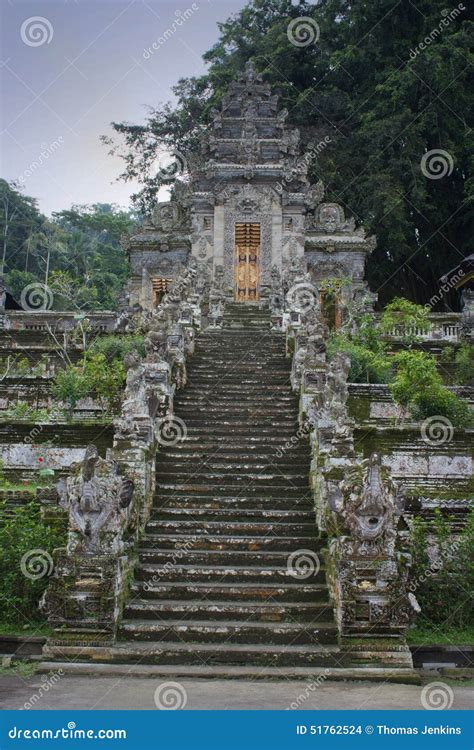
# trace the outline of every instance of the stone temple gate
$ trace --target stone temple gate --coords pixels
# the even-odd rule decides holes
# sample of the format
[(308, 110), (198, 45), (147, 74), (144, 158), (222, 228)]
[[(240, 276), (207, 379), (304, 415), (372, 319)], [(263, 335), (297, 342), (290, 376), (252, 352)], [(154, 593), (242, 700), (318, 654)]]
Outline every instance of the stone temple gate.
[[(68, 522), (67, 544), (55, 552), (55, 563), (40, 605), (53, 630), (43, 649), (43, 668), (88, 669), (87, 662), (130, 672), (179, 677), (318, 678), (419, 681), (404, 634), (419, 610), (416, 581), (411, 580), (410, 525), (419, 508), (428, 515), (442, 504), (463, 514), (472, 489), (472, 452), (467, 431), (459, 428), (452, 440), (430, 441), (419, 423), (394, 424), (397, 413), (387, 385), (350, 382), (351, 356), (328, 348), (329, 329), (342, 323), (355, 330), (362, 310), (378, 322), (364, 277), (365, 260), (375, 245), (337, 203), (324, 202), (322, 184), (310, 185), (307, 175), (311, 147), (300, 154), (298, 130), (289, 128), (275, 96), (250, 64), (230, 89), (204, 138), (201, 164), (190, 164), (190, 182), (176, 183), (172, 201), (157, 204), (149, 221), (125, 240), (131, 271), (118, 311), (90, 313), (87, 320), (94, 335), (136, 336), (144, 341), (124, 356), (126, 380), (121, 400), (103, 422), (103, 407), (92, 393), (67, 416), (41, 426), (37, 439), (59, 481), (42, 496), (50, 511)], [(0, 302), (1, 349), (7, 358), (20, 346), (45, 362), (43, 375), (21, 382), (7, 374), (0, 384), (0, 408), (22, 399), (52, 409), (51, 374), (62, 366), (57, 349), (58, 333), (67, 336), (79, 326), (74, 313), (12, 311), (6, 292)], [(433, 316), (433, 331), (426, 334), (422, 346), (438, 353), (445, 344), (472, 340), (472, 290), (467, 288), (463, 316)], [(35, 453), (24, 437), (28, 429), (23, 420), (0, 441), (0, 457), (15, 481), (31, 476)], [(71, 339), (73, 357), (82, 357), (81, 337)], [(387, 335), (394, 347), (399, 344), (396, 331)]]
[(338, 204), (323, 202), (323, 183), (310, 184), (307, 175), (310, 158), (314, 151), (325, 147), (326, 142), (309, 146), (303, 155), (299, 146), (299, 131), (286, 125), (287, 111), (278, 107), (278, 99), (249, 62), (242, 76), (232, 83), (219, 111), (214, 110), (212, 125), (202, 139), (202, 164), (191, 168), (190, 184), (176, 188), (176, 200), (157, 205), (150, 220), (142, 230), (127, 239), (125, 245), (130, 258), (131, 276), (127, 290), (128, 302), (150, 309), (156, 305), (167, 286), (176, 277), (191, 255), (209, 271), (227, 297), (240, 302), (255, 302), (270, 297), (273, 277), (279, 276), (287, 287), (301, 267), (309, 269), (311, 280), (320, 290), (324, 302), (324, 279), (346, 279), (341, 295), (348, 299), (367, 294), (364, 273), (365, 258), (375, 248), (375, 238), (366, 236), (362, 228), (356, 228), (354, 219), (346, 219), (343, 208)]

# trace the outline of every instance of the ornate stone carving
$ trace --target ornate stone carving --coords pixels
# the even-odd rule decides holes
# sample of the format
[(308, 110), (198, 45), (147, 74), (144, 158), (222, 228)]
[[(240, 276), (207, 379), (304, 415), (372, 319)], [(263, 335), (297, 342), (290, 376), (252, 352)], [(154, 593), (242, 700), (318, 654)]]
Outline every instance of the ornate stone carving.
[(321, 203), (316, 207), (314, 218), (314, 228), (322, 232), (329, 233), (339, 232), (346, 233), (353, 233), (355, 230), (355, 222), (353, 218), (345, 219), (344, 209), (339, 204), (333, 203)]
[(393, 555), (398, 523), (404, 506), (403, 493), (391, 479), (389, 470), (382, 465), (381, 457), (374, 453), (367, 459), (347, 472), (342, 489), (344, 504), (342, 514), (351, 536), (357, 543), (359, 553)]
[(181, 206), (177, 202), (168, 201), (166, 202), (159, 202), (153, 211), (152, 218), (153, 226), (164, 232), (169, 232), (177, 228), (183, 221), (183, 214)]
[(97, 449), (94, 445), (89, 445), (86, 450), (84, 460), (72, 475), (58, 483), (57, 487), (61, 506), (69, 513), (69, 536), (68, 553), (103, 554), (121, 551), (122, 545), (121, 527), (124, 515), (132, 500), (134, 487), (132, 481), (120, 476), (117, 463), (100, 458)]

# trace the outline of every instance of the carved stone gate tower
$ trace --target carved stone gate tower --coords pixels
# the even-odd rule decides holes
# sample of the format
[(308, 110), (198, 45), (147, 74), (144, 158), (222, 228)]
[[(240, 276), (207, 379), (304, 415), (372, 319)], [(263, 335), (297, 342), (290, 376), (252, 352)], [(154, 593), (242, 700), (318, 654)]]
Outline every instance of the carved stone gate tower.
[(252, 63), (248, 63), (244, 73), (232, 83), (219, 111), (214, 109), (212, 123), (202, 142), (202, 159), (199, 167), (191, 169), (190, 184), (184, 189), (177, 189), (175, 201), (157, 204), (149, 224), (126, 241), (131, 263), (130, 303), (139, 302), (146, 308), (153, 307), (159, 299), (155, 290), (165, 287), (192, 255), (200, 263), (207, 266), (212, 278), (219, 278), (229, 299), (244, 302), (255, 302), (269, 297), (272, 275), (278, 273), (289, 286), (293, 269), (307, 269), (324, 299), (325, 279), (346, 279), (341, 296), (353, 298), (367, 290), (363, 280), (366, 255), (375, 247), (375, 238), (366, 238), (362, 228), (355, 229), (354, 219), (346, 220), (343, 208), (339, 204), (322, 202), (324, 191), (322, 183), (311, 185), (307, 177), (308, 167), (316, 149), (324, 147), (328, 141), (309, 147), (303, 155), (299, 147), (299, 131), (286, 125), (288, 111), (278, 109), (278, 97), (254, 70)]

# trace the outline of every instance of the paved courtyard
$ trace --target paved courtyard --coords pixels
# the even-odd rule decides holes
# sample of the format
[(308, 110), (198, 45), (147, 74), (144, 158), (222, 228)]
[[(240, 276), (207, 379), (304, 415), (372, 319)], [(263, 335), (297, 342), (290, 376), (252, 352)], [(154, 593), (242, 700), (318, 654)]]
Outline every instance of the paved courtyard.
[[(175, 697), (182, 701), (185, 696), (187, 710), (211, 709), (298, 709), (392, 709), (407, 710), (422, 709), (420, 686), (382, 683), (378, 684), (359, 682), (325, 682), (320, 685), (294, 681), (262, 682), (210, 680), (182, 680), (174, 690)], [(93, 709), (156, 709), (155, 695), (164, 684), (171, 681), (160, 678), (137, 678), (66, 676), (60, 678), (46, 690), (46, 675), (40, 675), (24, 678), (13, 675), (0, 675), (0, 708), (8, 709), (33, 708), (37, 710), (70, 709), (84, 710)], [(460, 682), (450, 688), (453, 694), (452, 709), (469, 709), (473, 706), (474, 689)], [(165, 701), (166, 685), (160, 691)], [(173, 687), (167, 696), (173, 701)], [(432, 681), (440, 681), (435, 676)]]

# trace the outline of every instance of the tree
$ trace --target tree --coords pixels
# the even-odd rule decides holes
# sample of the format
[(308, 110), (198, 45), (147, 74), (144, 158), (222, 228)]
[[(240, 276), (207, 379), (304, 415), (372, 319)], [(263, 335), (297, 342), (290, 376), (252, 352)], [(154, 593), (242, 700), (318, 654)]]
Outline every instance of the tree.
[[(218, 105), (229, 84), (250, 58), (281, 95), (281, 106), (289, 109), (289, 120), (301, 129), (304, 143), (330, 136), (330, 145), (315, 156), (309, 172), (314, 180), (321, 178), (326, 185), (327, 199), (340, 203), (378, 237), (378, 246), (368, 263), (368, 275), (372, 289), (378, 291), (382, 305), (397, 294), (425, 304), (438, 290), (438, 278), (469, 252), (469, 223), (472, 219), (472, 183), (468, 150), (470, 129), (465, 115), (473, 98), (468, 85), (470, 19), (461, 9), (447, 16), (445, 0), (419, 0), (416, 4), (366, 0), (322, 0), (316, 5), (301, 2), (293, 7), (287, 0), (255, 0), (219, 27), (219, 40), (203, 57), (210, 64), (206, 75), (179, 80), (174, 90), (177, 102), (153, 107), (144, 124), (113, 123), (115, 138), (103, 139), (124, 157), (123, 180), (140, 180), (144, 187), (133, 199), (142, 212), (150, 209), (160, 186), (170, 177), (153, 169), (157, 151), (178, 149), (189, 163), (199, 159), (199, 137), (210, 122), (212, 107)], [(318, 42), (295, 48), (288, 39), (288, 23), (301, 16), (312, 18), (320, 30)], [(435, 149), (442, 149), (447, 172), (442, 179), (430, 179), (422, 169), (422, 158)], [(433, 41), (423, 49), (419, 46), (431, 33)]]

